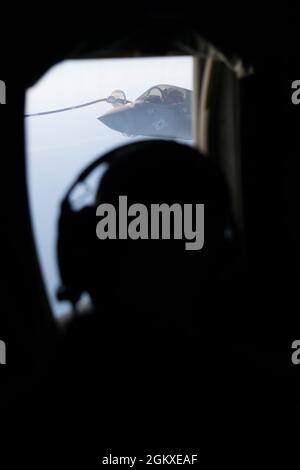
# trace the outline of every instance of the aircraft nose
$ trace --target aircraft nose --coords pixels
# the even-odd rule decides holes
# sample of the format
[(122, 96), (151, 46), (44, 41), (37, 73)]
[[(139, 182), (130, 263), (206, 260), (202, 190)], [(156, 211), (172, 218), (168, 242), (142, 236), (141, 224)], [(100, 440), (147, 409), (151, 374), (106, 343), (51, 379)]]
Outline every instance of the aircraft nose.
[(131, 134), (132, 132), (132, 128), (131, 124), (132, 118), (131, 114), (132, 109), (123, 108), (119, 109), (114, 109), (97, 118), (97, 119), (108, 127), (119, 132)]

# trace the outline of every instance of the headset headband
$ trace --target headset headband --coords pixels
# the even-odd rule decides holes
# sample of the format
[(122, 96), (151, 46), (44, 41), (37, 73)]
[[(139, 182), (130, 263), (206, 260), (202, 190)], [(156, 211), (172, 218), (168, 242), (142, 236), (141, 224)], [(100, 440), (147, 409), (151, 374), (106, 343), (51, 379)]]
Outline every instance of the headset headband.
[(98, 158), (91, 163), (82, 171), (80, 173), (78, 176), (67, 191), (61, 203), (61, 209), (63, 209), (67, 207), (69, 207), (69, 197), (73, 190), (77, 185), (78, 184), (87, 178), (91, 172), (101, 164), (109, 162), (112, 158), (113, 152), (110, 152)]

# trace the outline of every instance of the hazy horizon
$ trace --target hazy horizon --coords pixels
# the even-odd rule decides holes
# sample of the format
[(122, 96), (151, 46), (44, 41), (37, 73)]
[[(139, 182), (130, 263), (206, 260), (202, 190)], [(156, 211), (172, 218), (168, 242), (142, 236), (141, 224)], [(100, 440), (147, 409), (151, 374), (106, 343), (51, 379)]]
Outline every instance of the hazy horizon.
[[(140, 139), (126, 137), (102, 124), (96, 119), (112, 107), (106, 103), (99, 103), (88, 107), (52, 115), (25, 118), (27, 165), (27, 173), (30, 204), (34, 233), (43, 277), (54, 315), (58, 317), (70, 311), (70, 304), (58, 302), (55, 296), (59, 281), (56, 257), (56, 244), (57, 220), (59, 212), (59, 204), (68, 187), (82, 169), (95, 158), (115, 147)], [(75, 105), (109, 96), (114, 89), (122, 89), (126, 94), (127, 99), (134, 100), (150, 87), (160, 83), (170, 84), (193, 89), (193, 57), (166, 57), (158, 58), (73, 60), (63, 62), (54, 66), (32, 87), (26, 92), (26, 114), (40, 112)]]

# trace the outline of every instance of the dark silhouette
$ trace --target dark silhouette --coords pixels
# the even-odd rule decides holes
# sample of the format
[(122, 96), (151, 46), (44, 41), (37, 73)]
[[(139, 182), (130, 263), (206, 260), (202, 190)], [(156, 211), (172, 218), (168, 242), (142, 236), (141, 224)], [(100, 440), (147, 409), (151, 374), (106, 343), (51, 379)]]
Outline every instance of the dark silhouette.
[[(109, 166), (100, 183), (94, 207), (85, 208), (79, 213), (65, 212), (66, 201), (63, 202), (59, 230), (59, 259), (66, 291), (73, 300), (79, 297), (81, 291), (88, 291), (92, 299), (95, 312), (75, 320), (64, 337), (58, 359), (61, 380), (71, 396), (73, 392), (84, 401), (89, 415), (98, 416), (108, 437), (110, 430), (114, 443), (131, 438), (139, 443), (142, 436), (150, 446), (152, 438), (157, 445), (167, 437), (181, 445), (197, 444), (201, 431), (195, 432), (194, 423), (201, 418), (208, 426), (207, 404), (215, 401), (216, 384), (225, 372), (228, 381), (233, 353), (235, 307), (232, 293), (238, 256), (238, 238), (230, 208), (229, 193), (223, 176), (210, 160), (193, 148), (175, 143), (162, 141), (151, 141), (129, 145), (113, 151), (108, 158)], [(120, 194), (128, 196), (128, 205), (137, 202), (148, 206), (152, 203), (205, 203), (205, 241), (200, 251), (187, 251), (183, 240), (99, 240), (96, 236), (96, 207), (103, 202), (117, 205)], [(221, 361), (226, 364), (225, 371), (219, 367)], [(126, 430), (127, 435), (117, 436)]]
[[(199, 312), (199, 307), (209, 299), (210, 291), (214, 292), (209, 301), (213, 302), (215, 292), (229, 282), (237, 253), (237, 232), (231, 212), (229, 193), (223, 177), (210, 160), (191, 147), (164, 141), (150, 141), (127, 146), (112, 152), (104, 159), (110, 164), (101, 181), (94, 206), (85, 208), (78, 213), (71, 210), (67, 198), (63, 201), (59, 227), (58, 255), (62, 279), (67, 286), (66, 298), (75, 302), (83, 291), (87, 291), (91, 295), (98, 317), (109, 318), (105, 310), (119, 309), (118, 320), (122, 321), (124, 307), (137, 314), (141, 325), (148, 311), (147, 323), (157, 315), (155, 322), (158, 326), (169, 315), (175, 319), (174, 310), (185, 310), (185, 321), (180, 320), (181, 326), (187, 325), (190, 312), (195, 311), (194, 322), (200, 323), (208, 320), (209, 314)], [(202, 250), (189, 251), (185, 249), (184, 233), (183, 240), (99, 240), (96, 236), (96, 207), (101, 203), (111, 203), (118, 209), (118, 198), (123, 195), (127, 196), (128, 206), (134, 203), (143, 203), (151, 214), (150, 205), (154, 203), (171, 205), (178, 202), (182, 207), (187, 203), (197, 204), (203, 203), (205, 207), (205, 241)]]

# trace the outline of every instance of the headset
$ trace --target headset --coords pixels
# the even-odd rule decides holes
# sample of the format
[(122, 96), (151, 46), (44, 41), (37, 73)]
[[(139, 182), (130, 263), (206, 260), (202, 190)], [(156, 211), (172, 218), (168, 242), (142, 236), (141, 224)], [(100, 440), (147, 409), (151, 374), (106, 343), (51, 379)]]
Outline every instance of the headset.
[(62, 283), (57, 291), (57, 299), (60, 301), (71, 301), (74, 309), (84, 289), (87, 264), (89, 253), (87, 253), (90, 247), (88, 238), (88, 233), (95, 233), (95, 206), (86, 206), (78, 211), (73, 210), (70, 200), (71, 194), (77, 185), (84, 182), (94, 170), (104, 164), (110, 164), (115, 155), (115, 150), (96, 159), (83, 170), (78, 176), (67, 191), (60, 205), (60, 212), (58, 224), (57, 255), (59, 271)]
[[(78, 176), (67, 191), (60, 205), (60, 213), (58, 222), (57, 255), (61, 284), (57, 291), (57, 299), (60, 301), (70, 301), (76, 313), (76, 305), (82, 293), (87, 289), (89, 282), (90, 263), (94, 258), (94, 250), (100, 246), (95, 244), (100, 242), (96, 237), (95, 233), (96, 223), (96, 205), (88, 205), (79, 210), (74, 210), (71, 203), (70, 198), (71, 194), (77, 185), (84, 182), (94, 170), (104, 164), (111, 165), (122, 158), (129, 148), (135, 150), (138, 148), (141, 153), (143, 152), (143, 146), (148, 145), (154, 142), (158, 143), (162, 141), (152, 141), (140, 142), (128, 144), (113, 150), (102, 156), (97, 158), (84, 169)], [(224, 219), (224, 228), (223, 233), (224, 251), (230, 260), (234, 255), (237, 238), (238, 240), (237, 228), (232, 214), (228, 212)]]

